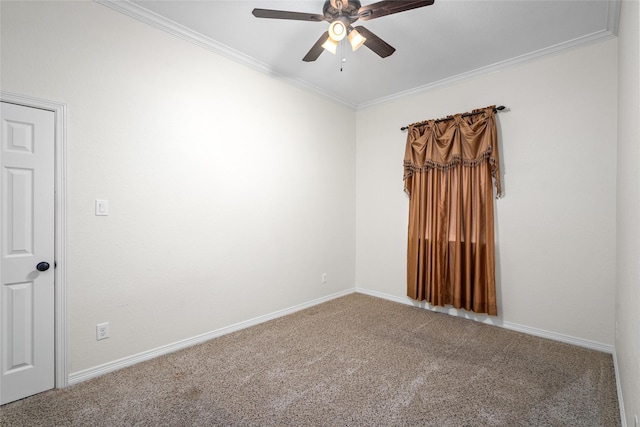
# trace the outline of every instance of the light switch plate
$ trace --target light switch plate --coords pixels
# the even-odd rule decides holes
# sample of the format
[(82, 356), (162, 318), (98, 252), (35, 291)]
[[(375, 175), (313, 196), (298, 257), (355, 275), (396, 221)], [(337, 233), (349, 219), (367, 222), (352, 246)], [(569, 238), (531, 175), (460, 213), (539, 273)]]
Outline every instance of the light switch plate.
[(110, 201), (106, 200), (97, 199), (95, 202), (95, 215), (98, 216), (105, 216), (109, 215), (109, 202)]

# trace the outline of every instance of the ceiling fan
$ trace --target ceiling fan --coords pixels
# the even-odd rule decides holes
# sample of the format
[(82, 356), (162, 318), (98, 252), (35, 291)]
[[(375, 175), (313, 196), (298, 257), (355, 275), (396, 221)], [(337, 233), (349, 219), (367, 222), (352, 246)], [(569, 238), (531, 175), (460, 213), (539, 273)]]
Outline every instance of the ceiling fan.
[(254, 8), (252, 13), (255, 17), (263, 18), (297, 20), (319, 22), (326, 21), (330, 23), (329, 30), (325, 31), (305, 56), (302, 61), (309, 62), (315, 61), (323, 51), (327, 50), (335, 54), (338, 43), (346, 36), (354, 51), (364, 45), (383, 58), (387, 57), (394, 53), (395, 49), (363, 26), (352, 27), (353, 23), (360, 19), (365, 21), (421, 7), (432, 5), (435, 0), (411, 1), (401, 1), (397, 0), (383, 1), (363, 6), (359, 0), (326, 0), (323, 7), (323, 14), (315, 14)]

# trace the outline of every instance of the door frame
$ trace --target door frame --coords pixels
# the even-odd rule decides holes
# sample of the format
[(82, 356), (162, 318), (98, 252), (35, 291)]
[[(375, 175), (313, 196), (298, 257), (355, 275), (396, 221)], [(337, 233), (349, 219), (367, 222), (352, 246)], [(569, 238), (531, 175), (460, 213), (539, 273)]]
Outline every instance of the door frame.
[(55, 147), (54, 160), (55, 179), (54, 188), (55, 199), (54, 214), (54, 252), (56, 265), (54, 271), (54, 309), (55, 315), (54, 324), (54, 344), (55, 388), (63, 388), (68, 386), (68, 367), (67, 363), (68, 341), (67, 312), (66, 254), (67, 244), (67, 153), (67, 108), (66, 104), (3, 91), (0, 91), (0, 101), (24, 106), (52, 111), (55, 117), (54, 143)]

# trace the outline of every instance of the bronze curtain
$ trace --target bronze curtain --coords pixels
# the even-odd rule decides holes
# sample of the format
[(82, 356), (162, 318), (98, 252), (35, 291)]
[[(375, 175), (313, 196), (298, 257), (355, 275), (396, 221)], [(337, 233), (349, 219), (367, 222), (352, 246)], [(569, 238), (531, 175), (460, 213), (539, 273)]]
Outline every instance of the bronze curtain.
[(495, 182), (497, 197), (501, 195), (498, 145), (494, 106), (474, 111), (469, 115), (458, 114), (443, 120), (430, 120), (409, 126), (404, 162), (404, 189), (410, 197), (409, 211), (407, 278), (407, 295), (412, 299), (425, 301), (438, 306), (451, 305), (456, 308), (497, 316), (495, 277), (495, 259), (493, 189), (492, 178)]

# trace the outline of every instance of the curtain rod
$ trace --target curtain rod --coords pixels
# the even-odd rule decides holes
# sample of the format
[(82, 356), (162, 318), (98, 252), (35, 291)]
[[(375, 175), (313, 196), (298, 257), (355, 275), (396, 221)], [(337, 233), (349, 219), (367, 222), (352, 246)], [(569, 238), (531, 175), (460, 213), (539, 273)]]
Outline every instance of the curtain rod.
[[(483, 113), (483, 111), (477, 111), (479, 112), (468, 113), (464, 113), (461, 117), (468, 117), (474, 115)], [(435, 120), (435, 123), (443, 122), (444, 121), (453, 120), (453, 116), (445, 118)], [(494, 112), (502, 111), (507, 107), (503, 106), (499, 106), (494, 108)], [(400, 130), (403, 131), (407, 130), (410, 127), (408, 126), (404, 127), (401, 127)]]

